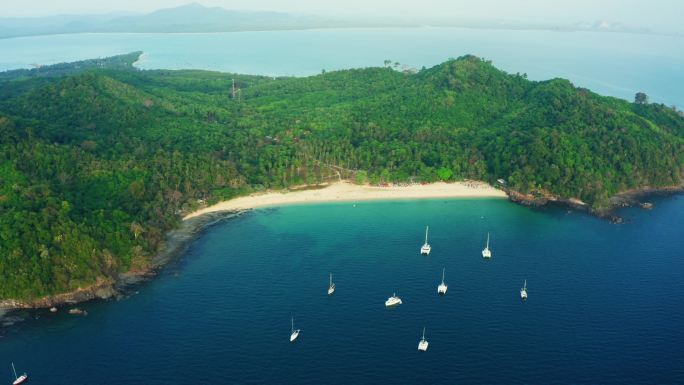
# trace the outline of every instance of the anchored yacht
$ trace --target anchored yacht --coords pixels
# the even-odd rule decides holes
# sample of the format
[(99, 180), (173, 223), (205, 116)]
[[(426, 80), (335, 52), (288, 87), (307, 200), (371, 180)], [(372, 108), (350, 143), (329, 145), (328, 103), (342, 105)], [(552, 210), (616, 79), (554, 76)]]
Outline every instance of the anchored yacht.
[(490, 236), (488, 232), (487, 236), (487, 240), (485, 248), (482, 250), (482, 254), (483, 258), (491, 258), (492, 254), (490, 249), (489, 248), (489, 240)]
[(397, 306), (402, 304), (402, 300), (397, 296), (396, 297), (396, 293), (393, 293), (393, 296), (390, 297), (386, 300), (385, 305), (387, 307), (392, 307)]
[(294, 318), (292, 318), (291, 322), (291, 331), (290, 342), (294, 342), (298, 337), (300, 333), (300, 329), (294, 329)]
[(438, 294), (444, 295), (445, 294), (446, 294), (448, 287), (445, 283), (444, 281), (445, 273), (445, 268), (443, 268), (442, 280), (440, 285), (438, 287)]
[(520, 295), (522, 300), (526, 300), (528, 296), (527, 291), (526, 285), (526, 281), (525, 279), (523, 288), (520, 289)]
[(28, 380), (28, 377), (26, 373), (22, 374), (21, 376), (17, 376), (17, 374), (13, 363), (12, 362), (12, 367), (15, 378), (14, 382), (13, 380), (13, 385), (16, 385), (24, 383)]
[(428, 242), (428, 232), (429, 226), (426, 226), (425, 241), (420, 250), (421, 255), (429, 255), (431, 251), (431, 247)]
[(418, 350), (422, 351), (426, 351), (428, 348), (429, 343), (428, 342), (425, 338), (425, 328), (424, 326), (422, 338), (419, 342), (418, 346)]
[(332, 274), (330, 274), (329, 283), (328, 292), (327, 290), (328, 295), (332, 295), (334, 293), (336, 285), (332, 282)]

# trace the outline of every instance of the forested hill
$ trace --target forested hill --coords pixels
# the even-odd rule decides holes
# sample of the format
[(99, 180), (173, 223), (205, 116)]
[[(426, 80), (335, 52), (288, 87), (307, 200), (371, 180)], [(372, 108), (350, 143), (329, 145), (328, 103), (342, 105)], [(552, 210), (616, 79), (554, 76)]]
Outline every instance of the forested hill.
[[(121, 272), (145, 268), (163, 240), (165, 232), (178, 224), (181, 213), (197, 207), (204, 199), (209, 203), (266, 188), (279, 188), (343, 177), (370, 183), (472, 179), (491, 181), (503, 177), (511, 188), (524, 193), (537, 192), (584, 200), (597, 210), (607, 207), (609, 197), (619, 192), (646, 186), (667, 186), (681, 184), (684, 158), (684, 119), (673, 108), (642, 102), (637, 104), (598, 95), (560, 79), (533, 83), (520, 75), (506, 74), (477, 57), (467, 56), (413, 74), (382, 68), (338, 71), (305, 78), (275, 78), (196, 71), (140, 71), (133, 69), (95, 69), (72, 75), (43, 78), (21, 77), (0, 82), (0, 298), (29, 298), (68, 291), (117, 276)], [(239, 90), (232, 97), (232, 79)]]
[(141, 57), (142, 51), (132, 53), (97, 59), (91, 59), (68, 63), (62, 63), (51, 65), (46, 65), (28, 69), (20, 69), (0, 72), (0, 81), (14, 80), (22, 78), (39, 77), (51, 77), (71, 75), (90, 70), (97, 69), (134, 69), (133, 64)]

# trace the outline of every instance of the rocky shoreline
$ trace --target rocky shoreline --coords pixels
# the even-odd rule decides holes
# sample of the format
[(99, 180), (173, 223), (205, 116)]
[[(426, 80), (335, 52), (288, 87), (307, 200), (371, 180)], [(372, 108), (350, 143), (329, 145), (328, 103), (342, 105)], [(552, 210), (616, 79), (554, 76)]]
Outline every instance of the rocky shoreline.
[(620, 208), (640, 206), (641, 208), (650, 209), (653, 207), (652, 203), (644, 201), (649, 197), (654, 196), (663, 196), (684, 193), (684, 184), (661, 187), (647, 187), (625, 191), (617, 194), (609, 199), (610, 207), (604, 210), (599, 211), (595, 210), (588, 204), (576, 198), (564, 198), (556, 196), (547, 192), (539, 192), (526, 194), (510, 189), (505, 189), (510, 201), (528, 207), (539, 208), (544, 207), (550, 204), (555, 204), (571, 208), (578, 211), (582, 211), (602, 218), (607, 219), (614, 223), (621, 223), (625, 220), (615, 212)]
[(29, 301), (15, 300), (11, 299), (0, 301), (0, 312), (5, 313), (22, 309), (42, 309), (67, 306), (94, 300), (105, 300), (113, 298), (119, 298), (126, 294), (132, 287), (155, 276), (161, 268), (185, 251), (188, 245), (208, 228), (224, 220), (231, 219), (243, 214), (247, 210), (235, 211), (215, 212), (183, 221), (179, 227), (167, 233), (164, 244), (146, 269), (137, 271), (122, 273), (115, 279), (111, 278), (101, 278), (95, 284), (66, 293), (44, 297)]
[(648, 198), (654, 196), (666, 196), (683, 193), (684, 191), (684, 185), (671, 185), (673, 186), (659, 187), (647, 187), (639, 189), (631, 190), (620, 193), (610, 198), (611, 206), (614, 208), (635, 206), (640, 205), (643, 207), (644, 201)]

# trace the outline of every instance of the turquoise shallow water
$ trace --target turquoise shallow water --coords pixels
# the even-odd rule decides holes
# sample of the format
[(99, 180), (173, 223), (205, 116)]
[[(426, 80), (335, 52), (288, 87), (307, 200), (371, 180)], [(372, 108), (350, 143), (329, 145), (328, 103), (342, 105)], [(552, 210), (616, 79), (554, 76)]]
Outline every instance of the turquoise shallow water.
[(0, 39), (0, 70), (28, 67), (32, 64), (47, 64), (107, 56), (141, 50), (148, 53), (139, 66), (146, 69), (170, 69), (193, 68), (266, 75), (308, 75), (320, 73), (322, 69), (330, 70), (383, 65), (385, 58), (397, 61), (410, 67), (433, 66), (453, 57), (472, 54), (491, 59), (496, 66), (510, 72), (527, 73), (534, 81), (558, 77), (568, 78), (578, 85), (600, 93), (632, 100), (636, 91), (644, 91), (655, 101), (684, 108), (684, 39), (680, 36), (645, 35), (618, 33), (523, 31), (425, 27), (402, 29), (345, 29), (194, 34), (79, 34)]
[[(225, 384), (366, 384), (389, 383), (533, 384), (670, 384), (684, 383), (684, 261), (682, 257), (683, 197), (657, 199), (654, 211), (626, 210), (627, 224), (615, 225), (589, 216), (558, 209), (534, 211), (500, 200), (440, 200), (327, 204), (258, 210), (211, 228), (156, 279), (125, 300), (87, 304), (88, 317), (43, 313), (36, 318), (3, 330), (0, 346), (1, 375), (10, 376), (9, 360), (30, 373), (33, 383), (156, 384), (206, 383)], [(429, 223), (433, 253), (428, 257), (418, 255), (425, 225)], [(493, 259), (486, 261), (479, 255), (488, 230), (492, 234)], [(384, 308), (384, 300), (396, 290), (405, 303), (392, 311)], [(289, 341), (291, 315), (303, 332), (293, 345)], [(436, 294), (443, 265), (449, 290), (444, 298)], [(328, 272), (333, 272), (338, 291), (330, 298), (326, 295)], [(416, 350), (424, 325), (430, 350), (423, 354)], [(521, 303), (518, 288), (528, 279), (529, 301)]]

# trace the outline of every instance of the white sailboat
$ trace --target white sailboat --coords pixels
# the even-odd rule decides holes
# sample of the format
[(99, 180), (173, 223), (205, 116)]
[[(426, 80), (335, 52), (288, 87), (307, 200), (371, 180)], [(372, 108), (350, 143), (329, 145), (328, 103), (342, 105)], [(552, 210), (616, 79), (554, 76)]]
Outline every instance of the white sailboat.
[(445, 294), (446, 294), (448, 286), (446, 285), (444, 281), (445, 275), (445, 268), (443, 268), (442, 280), (440, 285), (438, 287), (438, 294), (444, 295)]
[(300, 329), (294, 329), (294, 319), (292, 316), (291, 334), (290, 338), (290, 342), (294, 342), (298, 337), (300, 332)]
[(14, 373), (15, 379), (13, 383), (13, 385), (16, 385), (21, 384), (27, 381), (28, 379), (28, 377), (26, 373), (22, 374), (21, 376), (17, 376), (17, 374), (13, 362), (12, 364), (12, 368)]
[(490, 235), (488, 232), (487, 236), (487, 240), (485, 248), (482, 250), (482, 254), (483, 258), (491, 258), (492, 254), (490, 249), (489, 248), (489, 241)]
[(526, 285), (526, 281), (525, 279), (523, 288), (520, 289), (520, 295), (522, 300), (526, 300), (528, 296), (527, 291)]
[(425, 338), (425, 328), (424, 326), (422, 338), (419, 342), (418, 346), (418, 350), (422, 351), (426, 351), (428, 348), (429, 343), (428, 342)]
[(420, 250), (421, 255), (429, 255), (431, 251), (431, 247), (428, 242), (428, 232), (429, 226), (426, 226), (425, 242), (422, 246)]
[(332, 295), (334, 293), (335, 289), (335, 285), (332, 281), (332, 274), (330, 274), (329, 283), (328, 292), (327, 290), (328, 295)]
[(393, 296), (390, 297), (386, 300), (385, 305), (387, 307), (392, 307), (397, 306), (402, 304), (402, 299), (401, 301), (400, 297), (396, 296), (396, 293), (393, 293)]

